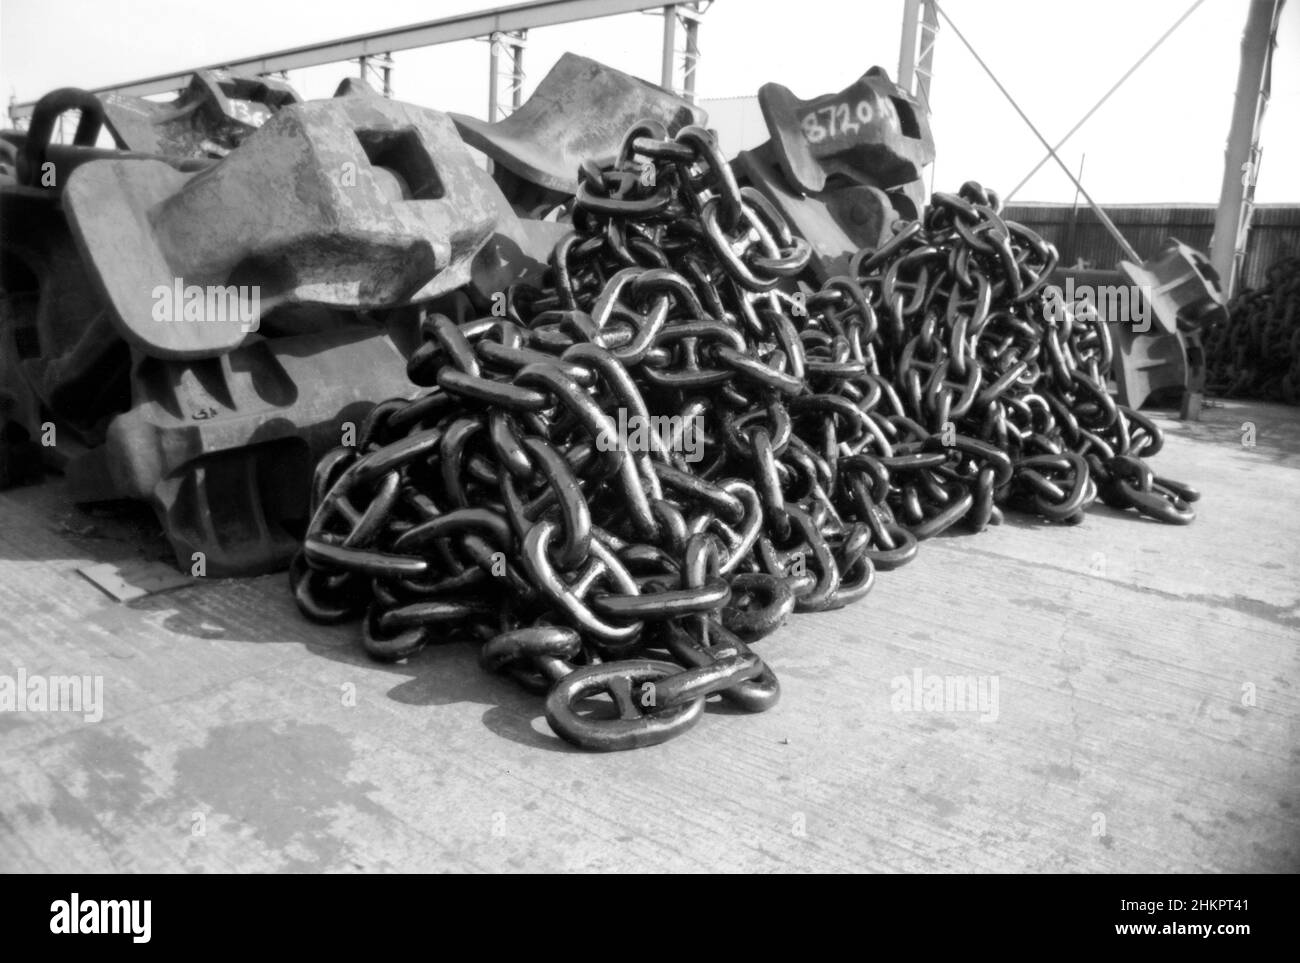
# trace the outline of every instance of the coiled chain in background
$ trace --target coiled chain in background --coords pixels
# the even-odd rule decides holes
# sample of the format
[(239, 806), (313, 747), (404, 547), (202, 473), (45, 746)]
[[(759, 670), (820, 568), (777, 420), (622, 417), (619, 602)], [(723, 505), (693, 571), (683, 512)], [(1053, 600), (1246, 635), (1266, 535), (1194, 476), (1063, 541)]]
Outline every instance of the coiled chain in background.
[[(380, 403), (359, 429), (355, 445), (334, 450), (316, 467), (309, 529), (289, 577), (303, 614), (324, 624), (360, 618), (365, 651), (379, 660), (404, 660), (435, 641), (474, 640), (483, 666), (546, 695), (546, 717), (559, 736), (589, 749), (622, 749), (662, 742), (694, 725), (712, 693), (745, 710), (762, 711), (777, 702), (779, 681), (750, 647), (795, 613), (834, 609), (867, 595), (877, 573), (912, 561), (919, 542), (960, 524), (973, 532), (1001, 521), (1003, 506), (1074, 524), (1095, 499), (1175, 524), (1192, 521), (1195, 491), (1154, 474), (1142, 458), (1160, 450), (1162, 434), (1148, 418), (1115, 403), (1105, 387), (1112, 351), (1104, 322), (1077, 317), (1043, 294), (1057, 252), (1034, 233), (1001, 217), (997, 195), (970, 182), (956, 195), (936, 194), (925, 221), (903, 225), (885, 247), (858, 253), (850, 273), (812, 289), (801, 281), (810, 251), (762, 194), (738, 183), (709, 132), (689, 126), (671, 138), (655, 123), (631, 129), (612, 167), (582, 166), (571, 234), (554, 249), (546, 288), (514, 285), (488, 317), (427, 315), (407, 372), (427, 393)], [(634, 443), (619, 433), (631, 425), (668, 425)], [(590, 700), (602, 692), (616, 712)]]
[(1279, 259), (1268, 269), (1266, 283), (1259, 288), (1242, 291), (1231, 303), (1227, 320), (1211, 327), (1205, 336), (1204, 349), (1207, 362), (1207, 383), (1217, 393), (1233, 398), (1254, 398), (1300, 405), (1300, 256), (1287, 256)]

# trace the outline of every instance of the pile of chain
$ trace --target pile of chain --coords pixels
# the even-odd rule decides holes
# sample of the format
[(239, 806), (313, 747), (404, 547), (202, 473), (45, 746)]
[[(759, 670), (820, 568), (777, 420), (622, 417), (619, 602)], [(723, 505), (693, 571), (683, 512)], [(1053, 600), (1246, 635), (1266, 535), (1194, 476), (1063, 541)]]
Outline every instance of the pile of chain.
[(1170, 522), (1190, 522), (1195, 491), (1155, 476), (1142, 459), (1161, 447), (1157, 426), (1111, 400), (1104, 385), (1111, 349), (1104, 325), (1049, 311), (1042, 293), (1056, 251), (1023, 227), (1001, 219), (997, 197), (970, 183), (957, 195), (937, 195), (925, 223), (908, 224), (881, 250), (860, 252), (852, 276), (833, 278), (815, 292), (799, 281), (810, 252), (760, 193), (738, 184), (709, 133), (693, 126), (671, 138), (656, 124), (630, 130), (612, 167), (584, 166), (573, 214), (574, 233), (556, 246), (546, 288), (517, 285), (504, 294), (504, 312), (482, 318), (428, 314), (407, 372), (426, 394), (379, 404), (359, 430), (357, 445), (332, 452), (316, 468), (310, 527), (289, 575), (299, 608), (320, 623), (362, 618), (363, 647), (375, 659), (400, 660), (437, 641), (474, 640), (484, 667), (546, 694), (546, 715), (555, 733), (582, 747), (609, 750), (660, 743), (694, 725), (712, 693), (747, 711), (762, 711), (778, 700), (779, 682), (749, 646), (778, 628), (790, 614), (838, 608), (869, 593), (876, 573), (912, 560), (918, 542), (959, 524), (976, 531), (1000, 520), (1003, 505), (1074, 523), (1095, 498)]
[(1300, 404), (1300, 257), (1290, 256), (1276, 261), (1267, 272), (1267, 282), (1263, 287), (1243, 292), (1230, 304), (1228, 321), (1208, 331), (1204, 341), (1207, 366), (1207, 384), (1217, 393), (1236, 398), (1251, 398)]

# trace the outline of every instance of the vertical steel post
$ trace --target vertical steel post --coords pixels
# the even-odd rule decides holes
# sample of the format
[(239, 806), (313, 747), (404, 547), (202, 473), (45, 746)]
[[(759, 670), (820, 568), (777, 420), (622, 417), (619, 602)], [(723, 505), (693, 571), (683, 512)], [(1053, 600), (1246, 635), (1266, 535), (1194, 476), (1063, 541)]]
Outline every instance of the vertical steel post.
[(500, 33), (494, 31), (489, 37), (490, 56), (489, 61), (489, 91), (488, 96), (489, 102), (487, 112), (487, 122), (492, 123), (497, 121), (498, 103), (499, 44)]
[(901, 36), (898, 75), (898, 85), (917, 97), (926, 110), (930, 110), (929, 98), (933, 72), (934, 49), (938, 27), (937, 11), (931, 0), (904, 0), (904, 11)]
[(1211, 246), (1211, 262), (1219, 276), (1225, 297), (1232, 297), (1245, 251), (1258, 164), (1260, 127), (1267, 100), (1272, 54), (1283, 0), (1251, 0), (1241, 43), (1241, 55), (1234, 107), (1225, 153), (1225, 165), (1220, 199)]
[(661, 62), (661, 86), (667, 90), (674, 90), (675, 68), (675, 53), (677, 18), (676, 5), (667, 5), (663, 8), (664, 28)]
[(512, 86), (512, 110), (517, 110), (522, 104), (522, 92), (525, 76), (523, 68), (523, 61), (524, 47), (522, 42), (512, 43), (512, 59), (513, 65), (511, 82)]
[(685, 23), (686, 43), (683, 84), (683, 96), (688, 102), (695, 103), (695, 91), (696, 69), (699, 57), (698, 42), (698, 34), (699, 22), (695, 16), (689, 16)]
[(904, 9), (901, 36), (897, 83), (906, 90), (912, 91), (916, 63), (917, 35), (919, 27), (921, 0), (904, 0)]
[[(1076, 264), (1079, 259), (1075, 251), (1079, 206), (1079, 189), (1076, 187), (1069, 223), (1067, 227), (1064, 242), (1061, 246), (1062, 258), (1066, 252), (1074, 256)], [(1081, 183), (1086, 159), (1086, 153), (1082, 153), (1080, 160), (1077, 182)]]
[(933, 77), (933, 64), (938, 28), (938, 17), (935, 3), (930, 0), (922, 0), (922, 17), (919, 34), (920, 40), (919, 59), (915, 66), (915, 88), (913, 92), (927, 112), (931, 111), (930, 95)]
[[(489, 37), (490, 50), (489, 103), (487, 116), (488, 122), (495, 122), (521, 106), (524, 79), (523, 64), (523, 51), (526, 44), (527, 30), (510, 32), (493, 32)], [(503, 104), (500, 78), (502, 48), (509, 47), (505, 52), (509, 58), (509, 111)]]
[[(898, 84), (914, 96), (927, 113), (931, 113), (930, 94), (933, 76), (933, 65), (935, 42), (937, 37), (938, 21), (936, 6), (933, 0), (904, 0), (904, 9), (901, 33), (898, 75)], [(933, 191), (935, 164), (930, 165), (931, 190)]]

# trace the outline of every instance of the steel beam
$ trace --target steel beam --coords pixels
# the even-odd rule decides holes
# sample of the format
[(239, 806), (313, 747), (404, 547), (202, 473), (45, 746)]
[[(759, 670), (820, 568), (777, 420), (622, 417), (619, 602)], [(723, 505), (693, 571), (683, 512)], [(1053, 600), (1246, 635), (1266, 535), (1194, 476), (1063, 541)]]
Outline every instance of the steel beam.
[(660, 86), (667, 90), (673, 90), (675, 85), (675, 55), (677, 16), (677, 9), (675, 5), (668, 5), (663, 8), (664, 27), (661, 62), (661, 81)]
[(926, 110), (930, 110), (930, 89), (932, 80), (934, 49), (938, 25), (935, 5), (929, 0), (904, 0), (904, 8), (897, 84), (917, 97)]
[(1211, 263), (1219, 275), (1225, 298), (1231, 298), (1234, 293), (1238, 270), (1244, 257), (1253, 204), (1254, 189), (1258, 172), (1260, 127), (1268, 98), (1272, 56), (1283, 0), (1252, 0), (1241, 42), (1241, 55), (1235, 102), (1225, 155), (1225, 168), (1211, 248)]
[(686, 43), (685, 56), (683, 68), (683, 96), (690, 103), (695, 103), (695, 90), (696, 70), (699, 58), (698, 36), (699, 22), (697, 17), (690, 17), (685, 20)]
[(933, 78), (933, 64), (938, 28), (938, 17), (935, 3), (926, 0), (923, 4), (923, 16), (921, 21), (919, 62), (916, 67), (916, 85), (913, 92), (927, 112), (932, 111), (930, 95)]
[[(522, 105), (522, 91), (525, 78), (523, 70), (523, 54), (526, 43), (526, 30), (508, 34), (495, 33), (490, 36), (489, 97), (487, 120), (491, 123), (502, 119)], [(504, 47), (509, 59), (509, 109), (502, 101), (500, 86), (501, 67), (500, 58)]]
[(360, 79), (370, 84), (372, 76), (380, 77), (381, 93), (386, 97), (391, 97), (392, 93), (391, 82), (391, 75), (393, 64), (391, 57), (386, 53), (382, 55), (363, 56), (358, 58)]
[[(90, 92), (98, 94), (116, 92), (141, 96), (177, 90), (185, 86), (190, 75), (197, 70), (227, 69), (239, 73), (261, 75), (351, 60), (491, 35), (660, 8), (664, 3), (644, 0), (532, 0), (486, 11), (463, 14), (399, 28), (394, 28), (191, 68), (186, 70), (95, 88)], [(11, 117), (15, 120), (29, 116), (36, 101), (27, 101), (12, 106)]]
[[(698, 0), (687, 2), (665, 5), (662, 10), (664, 21), (660, 87), (680, 94), (689, 102), (694, 103), (695, 93), (696, 70), (699, 58), (698, 34), (700, 18), (709, 5)], [(676, 81), (676, 36), (679, 19), (685, 29), (685, 47), (683, 54), (682, 82), (679, 86)]]
[(904, 12), (901, 28), (899, 64), (897, 78), (898, 85), (911, 92), (915, 70), (917, 37), (919, 26), (921, 0), (904, 0)]

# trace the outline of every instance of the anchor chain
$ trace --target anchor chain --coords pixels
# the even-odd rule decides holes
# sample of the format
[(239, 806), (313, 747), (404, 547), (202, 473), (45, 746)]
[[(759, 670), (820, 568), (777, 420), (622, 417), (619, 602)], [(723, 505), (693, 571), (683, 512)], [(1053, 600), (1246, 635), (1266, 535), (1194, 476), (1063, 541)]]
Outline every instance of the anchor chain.
[[(796, 613), (834, 609), (867, 595), (877, 574), (915, 559), (919, 542), (960, 524), (976, 532), (1001, 520), (1004, 506), (1073, 524), (1096, 499), (1176, 524), (1192, 520), (1193, 489), (1154, 475), (1142, 459), (1160, 450), (1161, 432), (1149, 419), (1112, 401), (1104, 383), (1112, 353), (1105, 325), (1053, 307), (1042, 295), (1057, 252), (1028, 229), (1002, 218), (997, 195), (970, 182), (955, 195), (937, 194), (925, 221), (901, 225), (886, 246), (858, 253), (850, 273), (812, 289), (802, 278), (811, 251), (761, 193), (738, 182), (708, 131), (688, 126), (670, 138), (662, 125), (646, 121), (629, 130), (611, 166), (582, 165), (569, 234), (555, 247), (544, 287), (518, 283), (503, 292), (503, 312), (477, 317), (427, 313), (407, 373), (424, 394), (380, 403), (360, 427), (356, 445), (332, 451), (315, 469), (309, 527), (289, 575), (295, 600), (306, 617), (327, 623), (361, 619), (363, 647), (376, 660), (408, 659), (430, 644), (468, 639), (478, 645), (481, 665), (546, 696), (546, 716), (555, 733), (584, 749), (617, 750), (662, 743), (694, 726), (714, 693), (744, 711), (764, 711), (779, 699), (778, 679), (751, 647)], [(591, 697), (604, 693), (614, 711), (594, 712)]]

